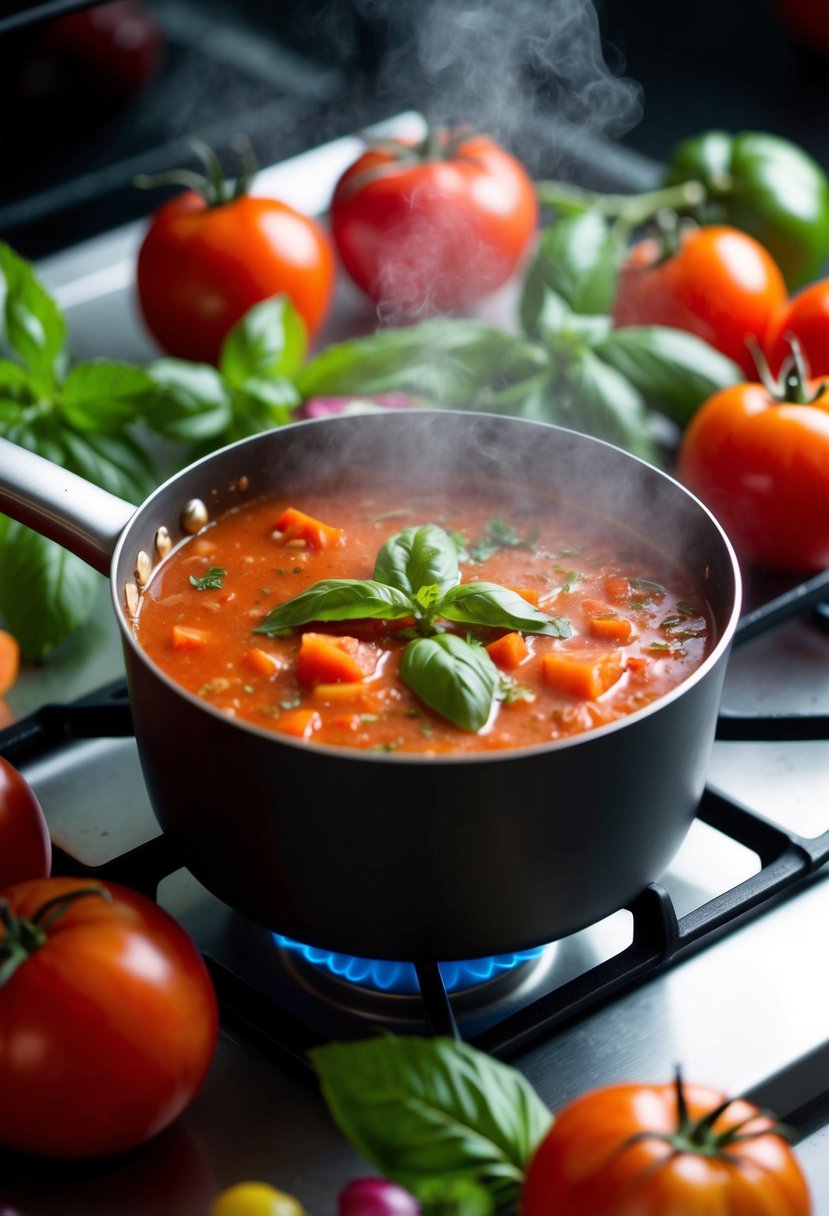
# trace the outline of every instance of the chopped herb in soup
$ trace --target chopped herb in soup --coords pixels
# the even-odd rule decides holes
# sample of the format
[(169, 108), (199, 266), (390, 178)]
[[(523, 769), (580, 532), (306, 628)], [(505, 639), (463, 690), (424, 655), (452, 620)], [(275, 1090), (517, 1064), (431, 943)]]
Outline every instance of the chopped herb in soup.
[(136, 634), (147, 653), (173, 680), (230, 716), (301, 739), (368, 750), (436, 754), (534, 746), (591, 729), (640, 709), (671, 690), (699, 666), (713, 645), (710, 613), (689, 576), (632, 531), (595, 516), (542, 501), (518, 508), (487, 491), (430, 497), (427, 503), (401, 500), (392, 487), (369, 490), (352, 487), (303, 494), (290, 502), (260, 501), (230, 512), (174, 551), (158, 569), (142, 596)]

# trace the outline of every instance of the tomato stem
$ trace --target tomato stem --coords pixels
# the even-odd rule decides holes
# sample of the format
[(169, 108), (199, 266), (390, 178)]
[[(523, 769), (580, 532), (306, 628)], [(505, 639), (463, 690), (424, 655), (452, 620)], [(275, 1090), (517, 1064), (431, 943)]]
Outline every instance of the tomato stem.
[(0, 940), (0, 987), (7, 983), (20, 966), (47, 943), (49, 930), (68, 910), (78, 899), (91, 895), (96, 895), (108, 900), (112, 899), (109, 891), (99, 886), (77, 888), (48, 900), (38, 908), (30, 918), (14, 915), (8, 899), (0, 899), (0, 923), (5, 931)]
[(591, 211), (619, 222), (620, 226), (630, 231), (653, 219), (660, 211), (669, 210), (686, 214), (696, 214), (708, 200), (708, 192), (704, 184), (695, 180), (636, 194), (614, 194), (588, 190), (555, 180), (543, 180), (535, 183), (540, 204), (567, 215)]
[(812, 404), (826, 392), (829, 387), (829, 381), (821, 381), (813, 393), (807, 388), (808, 371), (799, 341), (794, 334), (786, 334), (785, 338), (791, 348), (791, 353), (782, 365), (777, 380), (773, 377), (764, 354), (756, 338), (752, 334), (745, 340), (755, 362), (760, 380), (775, 403), (782, 404)]
[(231, 141), (232, 150), (239, 156), (239, 171), (233, 185), (227, 179), (215, 151), (202, 139), (193, 136), (187, 143), (205, 167), (203, 173), (183, 168), (175, 169), (152, 175), (135, 175), (132, 183), (141, 190), (171, 185), (179, 185), (200, 195), (209, 209), (220, 207), (247, 194), (258, 167), (250, 140), (244, 134), (237, 134)]

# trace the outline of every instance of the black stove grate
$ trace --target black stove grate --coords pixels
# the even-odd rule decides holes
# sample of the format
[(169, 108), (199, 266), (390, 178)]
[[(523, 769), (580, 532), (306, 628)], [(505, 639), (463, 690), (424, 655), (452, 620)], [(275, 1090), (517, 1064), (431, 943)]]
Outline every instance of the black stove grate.
[[(761, 867), (756, 874), (679, 918), (667, 890), (653, 882), (627, 907), (633, 922), (632, 941), (624, 950), (506, 1016), (502, 1021), (467, 1040), (492, 1054), (506, 1058), (655, 975), (713, 941), (808, 881), (829, 858), (829, 830), (810, 839), (780, 826), (707, 786), (698, 810), (699, 819), (757, 855)], [(48, 705), (0, 733), (0, 754), (17, 767), (64, 745), (82, 739), (130, 737), (133, 733), (127, 686), (119, 680), (69, 704)], [(207, 957), (220, 999), (228, 1016), (243, 1023), (249, 1032), (301, 1061), (317, 1039), (314, 1031), (268, 996)], [(93, 869), (55, 848), (54, 872), (122, 882), (155, 898), (161, 881), (182, 867), (178, 851), (169, 839), (161, 835)], [(723, 711), (718, 721), (717, 739), (752, 742), (829, 739), (829, 719), (824, 714), (740, 714)], [(829, 570), (744, 615), (735, 637), (735, 646), (811, 610), (822, 625), (828, 621), (822, 605), (829, 589)], [(421, 990), (424, 1023), (432, 1033), (459, 1036), (453, 1008), (436, 961), (414, 965)]]

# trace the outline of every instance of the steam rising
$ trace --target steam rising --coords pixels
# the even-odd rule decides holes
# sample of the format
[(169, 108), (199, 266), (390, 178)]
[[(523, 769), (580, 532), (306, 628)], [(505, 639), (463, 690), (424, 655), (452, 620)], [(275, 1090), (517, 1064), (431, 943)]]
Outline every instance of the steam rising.
[[(640, 90), (636, 83), (614, 77), (603, 60), (597, 12), (591, 0), (462, 0), (445, 4), (438, 1), (418, 7), (410, 45), (396, 49), (381, 67), (381, 81), (391, 91), (416, 75), (426, 95), (423, 104), (444, 121), (467, 121), (513, 145), (545, 131), (548, 150), (550, 142), (550, 120), (590, 133), (618, 137), (638, 121), (641, 115)], [(361, 0), (367, 10), (384, 8), (389, 0)]]

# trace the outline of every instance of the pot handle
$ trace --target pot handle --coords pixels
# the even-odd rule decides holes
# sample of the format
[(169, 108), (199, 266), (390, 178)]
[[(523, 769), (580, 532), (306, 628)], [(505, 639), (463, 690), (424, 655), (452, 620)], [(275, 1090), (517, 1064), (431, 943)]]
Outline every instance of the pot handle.
[(108, 574), (113, 553), (121, 533), (136, 509), (133, 505), (53, 463), (5, 439), (0, 438), (0, 511), (72, 552), (102, 574)]

